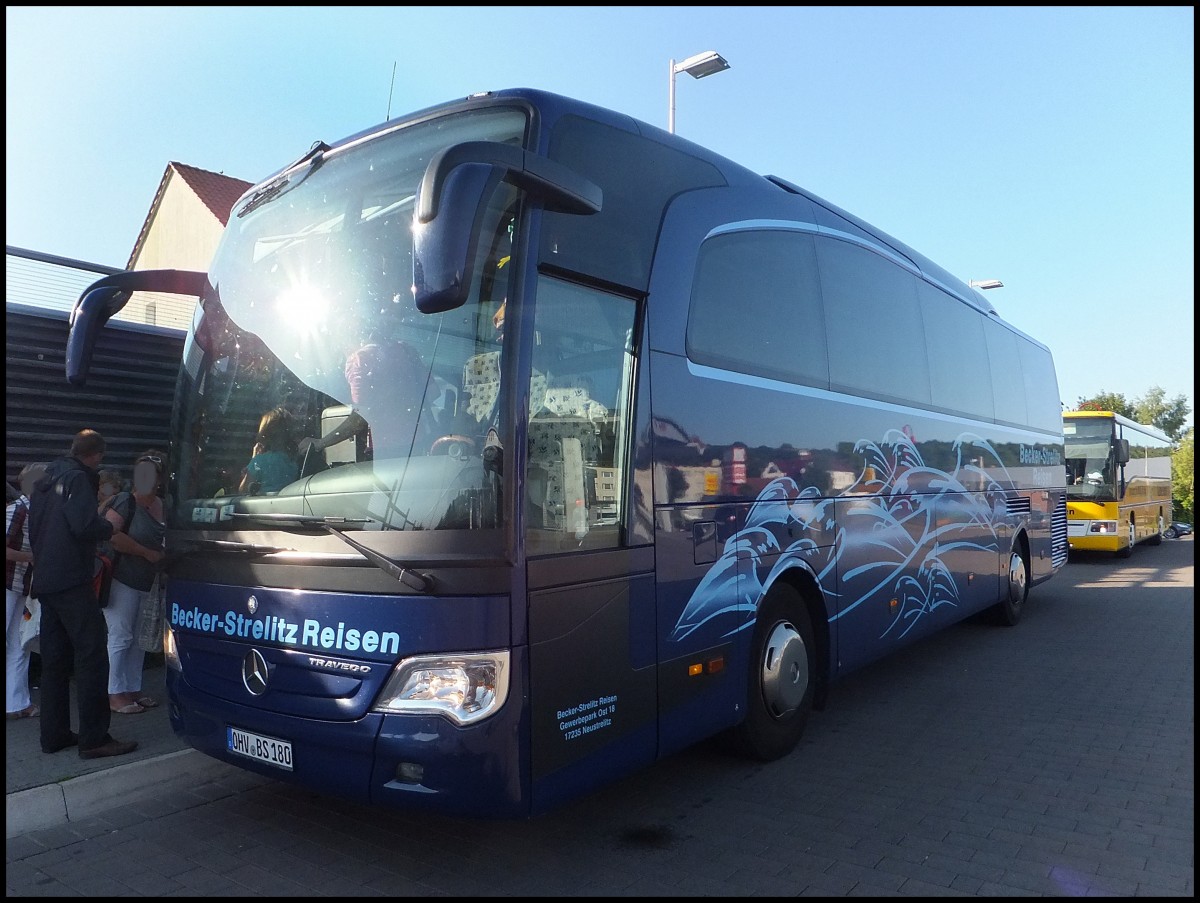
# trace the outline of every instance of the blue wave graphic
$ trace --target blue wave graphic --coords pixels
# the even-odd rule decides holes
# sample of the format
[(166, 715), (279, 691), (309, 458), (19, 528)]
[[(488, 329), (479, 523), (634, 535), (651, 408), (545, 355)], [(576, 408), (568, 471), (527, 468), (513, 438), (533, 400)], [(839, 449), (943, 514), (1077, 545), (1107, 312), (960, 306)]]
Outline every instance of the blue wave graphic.
[[(823, 496), (815, 486), (801, 487), (790, 477), (779, 477), (765, 486), (750, 507), (744, 527), (726, 541), (722, 553), (696, 587), (668, 638), (675, 643), (700, 630), (715, 630), (718, 637), (727, 638), (753, 626), (765, 590), (781, 572), (803, 563), (813, 572), (834, 613), (830, 621), (851, 616), (867, 600), (884, 594), (899, 601), (893, 618), (879, 638), (902, 639), (925, 617), (959, 605), (960, 589), (940, 555), (966, 549), (998, 553), (1000, 546), (997, 528), (1007, 519), (1007, 491), (994, 475), (1013, 485), (993, 445), (978, 435), (964, 432), (954, 442), (956, 465), (951, 473), (926, 466), (916, 445), (903, 430), (891, 430), (880, 443), (860, 439), (854, 450), (865, 459), (855, 482), (836, 496)], [(956, 515), (942, 524), (936, 519), (941, 504)], [(764, 557), (779, 556), (765, 576), (759, 576)], [(845, 500), (843, 522), (835, 518), (835, 504)], [(847, 563), (849, 544), (853, 544), (855, 565)]]

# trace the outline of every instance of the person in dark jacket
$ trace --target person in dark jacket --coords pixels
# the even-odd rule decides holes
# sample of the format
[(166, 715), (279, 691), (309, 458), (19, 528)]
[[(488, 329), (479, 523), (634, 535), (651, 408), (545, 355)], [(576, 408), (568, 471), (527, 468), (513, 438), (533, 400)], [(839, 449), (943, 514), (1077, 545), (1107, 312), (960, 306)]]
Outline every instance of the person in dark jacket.
[[(30, 507), (30, 542), (37, 565), (32, 579), (31, 594), (41, 602), (40, 648), (42, 657), (40, 738), (43, 752), (51, 754), (78, 744), (80, 758), (89, 759), (120, 755), (136, 750), (136, 741), (118, 741), (108, 733), (111, 717), (108, 692), (109, 669), (106, 622), (92, 586), (97, 542), (111, 540), (113, 525), (98, 512), (97, 494), (99, 481), (97, 470), (105, 454), (105, 440), (100, 433), (86, 428), (74, 436), (69, 455), (53, 462), (35, 485)], [(70, 731), (70, 677), (73, 669), (75, 674), (79, 733)]]

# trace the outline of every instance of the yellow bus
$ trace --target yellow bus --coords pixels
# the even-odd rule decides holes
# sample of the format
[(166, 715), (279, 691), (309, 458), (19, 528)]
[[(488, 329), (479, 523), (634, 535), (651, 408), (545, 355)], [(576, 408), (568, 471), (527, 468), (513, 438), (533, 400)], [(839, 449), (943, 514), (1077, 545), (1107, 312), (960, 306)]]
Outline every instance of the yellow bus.
[(1108, 551), (1127, 558), (1137, 543), (1159, 544), (1172, 519), (1171, 472), (1172, 440), (1158, 428), (1135, 422), (1119, 414), (1107, 411), (1070, 411), (1063, 414), (1067, 478), (1068, 539), (1070, 551)]

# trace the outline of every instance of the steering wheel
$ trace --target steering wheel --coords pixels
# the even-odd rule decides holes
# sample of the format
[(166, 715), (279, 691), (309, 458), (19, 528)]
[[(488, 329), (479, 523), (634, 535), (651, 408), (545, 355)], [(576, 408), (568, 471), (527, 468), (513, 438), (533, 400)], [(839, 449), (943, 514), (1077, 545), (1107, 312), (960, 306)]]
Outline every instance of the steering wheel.
[(440, 437), (433, 442), (429, 451), (430, 455), (442, 454), (462, 457), (469, 453), (475, 452), (476, 444), (475, 440), (467, 436), (456, 434), (451, 434)]

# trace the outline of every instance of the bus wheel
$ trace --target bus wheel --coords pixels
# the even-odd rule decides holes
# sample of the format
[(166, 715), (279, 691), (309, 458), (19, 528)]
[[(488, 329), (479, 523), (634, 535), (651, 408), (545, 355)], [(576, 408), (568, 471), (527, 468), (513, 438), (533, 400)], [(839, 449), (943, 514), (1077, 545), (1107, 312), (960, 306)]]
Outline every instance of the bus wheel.
[(1028, 596), (1028, 569), (1022, 549), (1018, 547), (1011, 550), (1009, 563), (1006, 589), (1003, 597), (993, 608), (995, 619), (1001, 626), (1016, 626), (1021, 618), (1024, 603)]
[(772, 761), (792, 752), (802, 736), (812, 705), (816, 672), (816, 660), (812, 626), (802, 597), (795, 588), (777, 584), (764, 600), (756, 623), (751, 654), (746, 716), (732, 733), (736, 746), (743, 755), (763, 761)]

